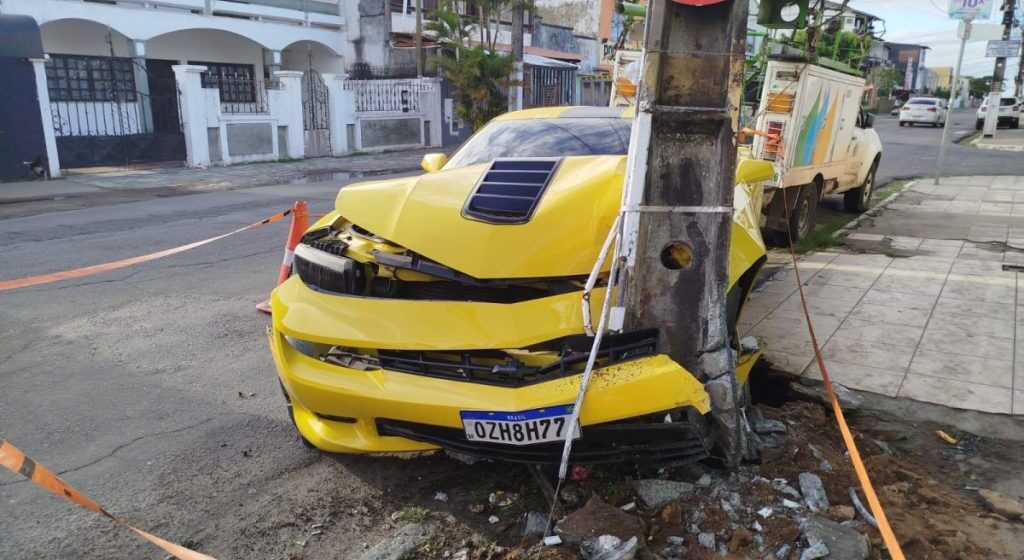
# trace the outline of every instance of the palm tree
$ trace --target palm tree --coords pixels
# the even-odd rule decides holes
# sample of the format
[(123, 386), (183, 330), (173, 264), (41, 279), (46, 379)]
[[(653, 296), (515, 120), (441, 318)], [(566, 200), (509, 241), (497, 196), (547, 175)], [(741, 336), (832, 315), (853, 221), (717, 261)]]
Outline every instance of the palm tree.
[(510, 75), (513, 68), (513, 58), (487, 49), (482, 45), (471, 47), (454, 44), (455, 56), (436, 56), (433, 60), (440, 69), (443, 77), (451, 82), (455, 90), (456, 110), (459, 116), (469, 123), (473, 130), (477, 130), (489, 121), (507, 110), (507, 88), (513, 84)]
[(465, 45), (467, 40), (471, 37), (473, 25), (465, 20), (458, 14), (453, 11), (438, 9), (431, 14), (431, 20), (424, 25), (424, 29), (433, 33), (437, 42), (439, 55), (457, 59), (458, 53), (456, 46)]

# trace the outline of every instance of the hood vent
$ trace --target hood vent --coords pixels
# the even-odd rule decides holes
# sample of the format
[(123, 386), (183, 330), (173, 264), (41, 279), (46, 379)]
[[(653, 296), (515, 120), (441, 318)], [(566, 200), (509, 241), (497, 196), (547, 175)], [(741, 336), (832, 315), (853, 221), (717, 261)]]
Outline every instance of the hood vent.
[(469, 198), (463, 212), (464, 216), (495, 224), (517, 224), (529, 221), (558, 166), (560, 158), (545, 158), (541, 159), (495, 159)]

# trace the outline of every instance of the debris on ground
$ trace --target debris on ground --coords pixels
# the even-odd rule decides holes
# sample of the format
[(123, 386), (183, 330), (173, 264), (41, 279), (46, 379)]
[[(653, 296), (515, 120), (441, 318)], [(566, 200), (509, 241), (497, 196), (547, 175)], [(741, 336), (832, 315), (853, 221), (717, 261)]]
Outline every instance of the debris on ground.
[(596, 538), (605, 535), (611, 535), (625, 541), (633, 537), (644, 538), (646, 532), (644, 523), (638, 516), (629, 514), (612, 505), (606, 503), (597, 495), (590, 498), (584, 507), (570, 514), (556, 525), (555, 532), (567, 543), (573, 544), (582, 542), (586, 539)]
[[(708, 463), (641, 471), (621, 466), (594, 466), (581, 481), (564, 484), (560, 497), (568, 487), (578, 504), (558, 503), (556, 517), (548, 520), (549, 496), (527, 475), (513, 485), (506, 475), (497, 476), (489, 488), (452, 495), (449, 502), (429, 501), (435, 508), (450, 509), (459, 521), (454, 528), (440, 531), (429, 546), (423, 546), (410, 560), (451, 559), (468, 548), (467, 560), (573, 560), (597, 558), (600, 552), (633, 542), (635, 547), (614, 558), (644, 560), (814, 560), (886, 560), (889, 556), (868, 510), (840, 434), (835, 430), (830, 408), (814, 401), (786, 401), (775, 408), (764, 406), (758, 417), (777, 434), (785, 427), (778, 446), (757, 464), (748, 464), (730, 472)], [(934, 560), (988, 560), (996, 558), (1024, 559), (1017, 555), (1023, 507), (1012, 494), (977, 489), (977, 482), (945, 478), (951, 469), (939, 456), (965, 463), (982, 452), (977, 436), (950, 430), (959, 442), (955, 447), (936, 440), (934, 425), (914, 427), (914, 443), (934, 454), (916, 461), (905, 456), (910, 427), (884, 422), (858, 426), (860, 415), (851, 415), (851, 428), (886, 513), (907, 558)], [(469, 544), (470, 535), (487, 534), (492, 546)], [(517, 495), (511, 505), (498, 507), (509, 494)], [(428, 486), (428, 497), (442, 484)], [(496, 500), (480, 500), (494, 493)]]
[(867, 558), (869, 553), (869, 541), (861, 532), (849, 525), (844, 525), (816, 515), (811, 515), (804, 522), (801, 528), (804, 537), (812, 549), (818, 543), (823, 545), (830, 560), (863, 560)]
[(803, 495), (805, 504), (815, 513), (826, 511), (830, 507), (828, 498), (821, 479), (818, 475), (807, 472), (799, 474), (800, 491)]
[(547, 534), (550, 524), (548, 516), (543, 513), (535, 511), (529, 511), (524, 517), (522, 534), (524, 539), (538, 539), (542, 538)]
[(977, 492), (983, 500), (985, 504), (992, 512), (1011, 520), (1024, 520), (1024, 504), (1016, 500), (1011, 499), (996, 491), (985, 489), (981, 489)]
[(438, 525), (431, 523), (412, 523), (404, 525), (377, 544), (367, 550), (360, 556), (358, 560), (399, 560), (405, 558), (429, 539), (438, 529)]
[(638, 540), (635, 536), (625, 541), (613, 535), (603, 535), (595, 539), (587, 539), (582, 542), (580, 546), (580, 551), (584, 560), (632, 560), (635, 556), (638, 546)]
[(684, 495), (692, 493), (695, 485), (687, 482), (657, 479), (634, 480), (632, 486), (641, 502), (645, 507), (653, 509), (659, 508), (672, 501), (678, 499)]
[(517, 493), (503, 491), (499, 490), (490, 494), (488, 502), (489, 501), (490, 505), (499, 508), (507, 508), (517, 503), (520, 499), (520, 495)]

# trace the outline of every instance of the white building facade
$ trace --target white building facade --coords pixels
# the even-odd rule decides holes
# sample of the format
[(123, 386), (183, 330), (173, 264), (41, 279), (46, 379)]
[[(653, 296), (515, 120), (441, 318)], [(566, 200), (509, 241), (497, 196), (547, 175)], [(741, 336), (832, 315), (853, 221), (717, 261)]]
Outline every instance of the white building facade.
[[(360, 18), (360, 0), (248, 0), (244, 3), (221, 0), (2, 0), (0, 14), (30, 16), (38, 24), (46, 58), (36, 63), (37, 87), (46, 134), (50, 176), (58, 175), (61, 169), (177, 160), (196, 167), (254, 161), (346, 154), (357, 150), (440, 144), (440, 104), (437, 81), (430, 79), (369, 84), (350, 83), (345, 74), (354, 62), (388, 64), (388, 41), (374, 39), (372, 18)], [(359, 100), (377, 94), (399, 96), (366, 108)]]

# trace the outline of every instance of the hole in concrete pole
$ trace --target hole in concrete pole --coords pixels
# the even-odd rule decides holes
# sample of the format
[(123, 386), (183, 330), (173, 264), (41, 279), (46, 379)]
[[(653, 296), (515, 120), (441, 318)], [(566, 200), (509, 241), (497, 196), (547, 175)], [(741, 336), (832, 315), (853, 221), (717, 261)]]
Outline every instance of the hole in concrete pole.
[(685, 243), (678, 241), (674, 241), (667, 244), (661, 251), (660, 258), (663, 266), (671, 270), (679, 270), (689, 266), (692, 259), (692, 252), (690, 247)]

